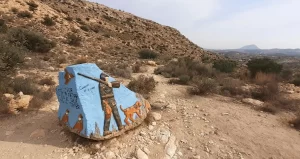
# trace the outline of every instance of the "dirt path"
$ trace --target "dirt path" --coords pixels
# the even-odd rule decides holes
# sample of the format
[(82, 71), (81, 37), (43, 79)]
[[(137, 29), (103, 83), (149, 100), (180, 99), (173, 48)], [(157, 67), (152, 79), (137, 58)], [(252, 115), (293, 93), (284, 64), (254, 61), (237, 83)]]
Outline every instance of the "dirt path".
[[(64, 130), (58, 125), (57, 114), (57, 108), (58, 104), (55, 99), (49, 103), (47, 107), (37, 112), (24, 113), (17, 116), (5, 119), (1, 119), (0, 144), (0, 158), (7, 159), (30, 158), (108, 158), (128, 159), (136, 158), (136, 150), (140, 149), (147, 154), (148, 158), (152, 159), (161, 159), (166, 158), (166, 154), (171, 153), (173, 157), (178, 159), (201, 158), (239, 158), (252, 159), (263, 158), (267, 159), (271, 158), (276, 159), (294, 159), (299, 158), (300, 150), (300, 133), (282, 124), (280, 117), (256, 111), (232, 99), (219, 96), (199, 97), (191, 97), (187, 95), (185, 86), (173, 85), (167, 84), (167, 79), (154, 75), (155, 79), (158, 83), (156, 90), (151, 97), (151, 102), (159, 101), (168, 102), (167, 108), (153, 111), (162, 115), (161, 119), (154, 122), (146, 123), (122, 136), (115, 139), (103, 142), (92, 142), (73, 135)], [(171, 138), (175, 138), (175, 142), (172, 149), (165, 145), (165, 141), (170, 145)], [(148, 74), (153, 76), (153, 67), (149, 67)]]

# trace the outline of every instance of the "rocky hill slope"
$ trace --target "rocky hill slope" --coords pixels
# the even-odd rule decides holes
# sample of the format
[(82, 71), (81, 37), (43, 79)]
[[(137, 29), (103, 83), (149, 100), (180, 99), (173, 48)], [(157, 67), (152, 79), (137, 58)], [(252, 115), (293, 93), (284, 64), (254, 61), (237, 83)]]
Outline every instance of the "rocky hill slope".
[[(137, 52), (144, 48), (150, 49), (165, 57), (170, 55), (175, 56), (191, 56), (200, 58), (205, 56), (213, 59), (218, 58), (217, 55), (203, 49), (190, 41), (177, 30), (168, 26), (163, 26), (152, 21), (140, 18), (129, 13), (109, 8), (100, 4), (83, 1), (61, 0), (62, 1), (50, 0), (44, 0), (34, 1), (37, 6), (25, 0), (8, 0), (0, 2), (1, 8), (1, 17), (6, 20), (8, 27), (19, 26), (43, 33), (48, 38), (56, 42), (57, 46), (51, 50), (51, 55), (63, 55), (70, 59), (74, 59), (73, 56), (82, 55), (89, 56), (92, 63), (96, 59), (105, 59), (114, 56), (116, 60), (128, 60), (133, 57), (137, 57)], [(82, 39), (79, 47), (72, 47), (67, 44), (67, 37), (71, 32)], [(23, 17), (16, 13), (27, 11), (32, 14), (32, 17)], [(49, 24), (45, 25), (43, 22), (45, 17), (48, 17)]]

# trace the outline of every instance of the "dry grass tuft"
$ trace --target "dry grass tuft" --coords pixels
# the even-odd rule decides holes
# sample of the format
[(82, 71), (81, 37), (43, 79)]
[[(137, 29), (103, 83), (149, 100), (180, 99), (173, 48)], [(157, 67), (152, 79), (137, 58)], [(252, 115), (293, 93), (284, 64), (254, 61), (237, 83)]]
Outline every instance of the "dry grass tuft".
[(135, 92), (139, 93), (143, 95), (147, 95), (148, 94), (154, 90), (155, 90), (156, 82), (152, 76), (151, 77), (143, 76), (145, 75), (141, 75), (136, 79), (131, 80), (127, 87), (131, 90)]
[(259, 72), (257, 74), (256, 72), (255, 80), (254, 78), (256, 84), (262, 85), (276, 81), (277, 81), (277, 77), (276, 74), (270, 74)]
[(56, 84), (52, 77), (48, 77), (41, 79), (39, 82), (40, 85), (47, 85), (51, 86)]
[(193, 79), (192, 85), (193, 87), (188, 89), (188, 93), (192, 95), (206, 95), (210, 93), (214, 93), (215, 92), (217, 87), (217, 83), (214, 79), (206, 78), (197, 77)]

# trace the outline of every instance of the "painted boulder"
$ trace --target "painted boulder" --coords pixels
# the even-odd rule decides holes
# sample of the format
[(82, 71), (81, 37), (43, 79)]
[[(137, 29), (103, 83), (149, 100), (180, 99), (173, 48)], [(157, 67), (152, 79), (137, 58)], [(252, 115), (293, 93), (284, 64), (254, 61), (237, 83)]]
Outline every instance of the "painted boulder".
[(103, 140), (118, 136), (142, 123), (151, 109), (150, 103), (140, 95), (126, 88), (125, 86), (106, 74), (94, 64), (88, 63), (76, 65), (66, 67), (64, 71), (59, 72), (59, 84), (56, 89), (56, 93), (59, 103), (58, 117), (61, 124), (69, 128), (73, 132), (83, 137), (95, 140)]

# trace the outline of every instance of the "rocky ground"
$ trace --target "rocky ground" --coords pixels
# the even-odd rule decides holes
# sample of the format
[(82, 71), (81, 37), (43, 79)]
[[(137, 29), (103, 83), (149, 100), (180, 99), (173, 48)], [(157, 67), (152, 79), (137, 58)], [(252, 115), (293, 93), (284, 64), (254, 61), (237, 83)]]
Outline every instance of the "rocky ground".
[[(153, 74), (154, 67), (148, 67), (148, 72), (144, 74), (153, 76), (158, 83), (155, 92), (153, 92), (150, 99), (153, 109), (151, 114), (147, 120), (141, 125), (135, 129), (119, 137), (106, 141), (98, 142), (90, 141), (73, 134), (59, 126), (57, 116), (58, 103), (56, 97), (48, 103), (46, 107), (36, 112), (21, 113), (19, 115), (1, 119), (0, 144), (0, 158), (7, 158), (11, 159), (18, 158), (38, 158), (87, 159), (91, 158), (110, 159), (201, 159), (211, 158), (238, 159), (258, 158), (273, 159), (293, 159), (299, 158), (300, 148), (300, 132), (290, 128), (284, 121), (290, 114), (282, 113), (279, 115), (273, 115), (254, 110), (251, 105), (240, 102), (234, 99), (215, 95), (203, 97), (186, 95), (186, 86), (174, 85), (167, 84), (167, 79)], [(57, 72), (47, 73), (57, 79)], [(121, 79), (125, 85), (129, 80)], [(135, 77), (140, 74), (134, 74)]]

